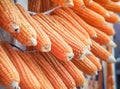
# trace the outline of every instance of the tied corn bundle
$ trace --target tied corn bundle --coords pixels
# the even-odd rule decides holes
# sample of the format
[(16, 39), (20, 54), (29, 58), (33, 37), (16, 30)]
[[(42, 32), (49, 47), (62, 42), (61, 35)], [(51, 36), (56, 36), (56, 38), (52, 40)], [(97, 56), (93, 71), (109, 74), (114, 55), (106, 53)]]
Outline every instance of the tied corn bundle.
[(1, 45), (1, 42), (0, 44), (0, 62), (1, 60), (0, 65), (0, 83), (5, 87), (11, 89), (9, 88), (16, 89), (16, 88), (19, 89), (20, 87), (19, 88), (20, 78), (18, 72), (13, 64), (7, 55), (5, 49), (4, 51)]
[(51, 42), (48, 36), (47, 35), (42, 29), (39, 25), (28, 13), (20, 4), (16, 4), (16, 5), (21, 12), (22, 14), (31, 25), (35, 30), (37, 33), (37, 42), (38, 42), (36, 46), (35, 45), (36, 49), (37, 49), (43, 52), (47, 52), (51, 50)]
[(50, 82), (44, 74), (42, 70), (35, 60), (33, 58), (31, 54), (29, 53), (23, 53), (19, 51), (17, 51), (17, 52), (22, 59), (27, 65), (35, 76), (38, 80), (39, 82), (42, 86), (42, 88), (47, 89), (54, 89)]
[(56, 59), (51, 53), (42, 53), (42, 55), (46, 60), (52, 67), (60, 77), (63, 81), (67, 87), (68, 89), (72, 89), (76, 86), (75, 83), (74, 79), (72, 77), (68, 72), (62, 65), (63, 64), (59, 64), (61, 63), (57, 60)]
[(41, 53), (34, 53), (33, 55), (34, 59), (39, 65), (43, 71), (46, 76), (49, 80), (54, 88), (55, 89), (67, 89), (67, 87), (66, 86), (62, 80), (54, 70), (51, 66), (40, 54)]
[(87, 49), (87, 47), (81, 42), (83, 41), (81, 41), (72, 34), (65, 28), (63, 27), (65, 26), (61, 26), (53, 17), (51, 21), (51, 18), (50, 20), (48, 16), (40, 14), (37, 15), (40, 17), (50, 25), (56, 32), (60, 34), (63, 38), (72, 48), (75, 55), (74, 56), (79, 59), (79, 58), (83, 58), (85, 55), (89, 55), (90, 53)]
[(19, 18), (17, 13), (15, 12), (15, 8), (10, 5), (14, 5), (13, 1), (9, 0), (1, 0), (0, 3), (0, 13), (1, 11), (0, 18), (0, 26), (5, 30), (11, 33), (19, 33), (20, 31), (21, 22), (20, 18)]
[(6, 43), (5, 43), (3, 44), (2, 45), (2, 46), (6, 53), (9, 57), (12, 62), (16, 68), (19, 74), (20, 78), (20, 87), (23, 89), (40, 89), (42, 87), (39, 82), (35, 76), (29, 68), (17, 53), (15, 50), (10, 47), (11, 46)]
[(97, 57), (101, 59), (102, 60), (106, 61), (107, 62), (113, 63), (116, 62), (115, 58), (113, 57), (111, 53), (106, 50), (101, 46), (99, 44), (92, 40), (91, 52)]
[(97, 35), (94, 29), (93, 29), (83, 20), (71, 9), (69, 8), (62, 8), (65, 12), (75, 19), (86, 31), (87, 33), (88, 31), (88, 33), (91, 38), (95, 38)]
[(59, 34), (55, 31), (43, 20), (38, 16), (36, 15), (37, 16), (33, 16), (33, 17), (39, 24), (49, 37), (52, 43), (52, 47), (51, 51), (55, 56), (61, 60), (66, 61), (67, 60), (71, 60), (72, 59), (74, 55), (72, 49), (63, 39)]
[(97, 67), (94, 65), (96, 64), (94, 64), (86, 57), (85, 56), (83, 60), (80, 60), (76, 59), (70, 60), (75, 64), (73, 65), (77, 66), (78, 70), (79, 69), (84, 73), (88, 75), (91, 75), (92, 76), (97, 74)]

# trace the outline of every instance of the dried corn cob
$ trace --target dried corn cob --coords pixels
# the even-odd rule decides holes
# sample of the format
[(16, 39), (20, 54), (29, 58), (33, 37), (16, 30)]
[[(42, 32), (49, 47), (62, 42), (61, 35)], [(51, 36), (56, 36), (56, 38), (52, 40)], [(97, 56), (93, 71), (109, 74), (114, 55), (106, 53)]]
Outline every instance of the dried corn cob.
[(41, 0), (29, 0), (28, 3), (28, 10), (34, 12), (38, 13), (39, 12), (40, 12), (41, 7), (40, 9), (41, 5)]
[(74, 6), (74, 7), (78, 8), (76, 7), (80, 7), (84, 8), (85, 6), (83, 0), (73, 0)]
[(97, 35), (94, 29), (93, 29), (83, 20), (73, 11), (69, 8), (62, 8), (65, 12), (75, 19), (86, 31), (87, 33), (88, 31), (88, 33), (91, 38), (95, 38)]
[(111, 0), (115, 2), (119, 2), (120, 0)]
[(91, 53), (87, 50), (87, 46), (86, 46), (81, 42), (83, 41), (81, 41), (71, 33), (65, 28), (63, 27), (65, 26), (60, 25), (54, 18), (48, 19), (50, 18), (46, 15), (38, 14), (37, 15), (41, 18), (52, 27), (55, 31), (61, 35), (64, 39), (72, 48), (75, 55), (74, 56), (79, 59), (79, 58), (83, 58), (85, 55), (89, 55)]
[[(64, 67), (65, 69), (66, 67), (66, 69), (70, 74), (73, 78), (75, 82), (77, 87), (81, 86), (85, 86), (83, 85), (87, 82), (86, 81), (83, 75), (79, 69), (70, 61), (69, 62), (65, 62), (59, 61)], [(57, 60), (57, 59), (56, 58), (56, 60)]]
[(97, 3), (93, 1), (92, 4), (85, 4), (87, 8), (88, 8), (103, 16), (104, 17), (109, 17), (110, 16), (107, 10), (103, 7)]
[(43, 20), (38, 16), (36, 15), (37, 16), (33, 16), (33, 17), (39, 24), (49, 37), (52, 43), (52, 48), (51, 52), (58, 58), (64, 61), (69, 60), (71, 60), (72, 59), (74, 54), (73, 53), (72, 49), (63, 39), (59, 34), (55, 31)]
[(42, 69), (44, 73), (51, 83), (53, 85), (54, 89), (67, 89), (67, 88), (60, 77), (58, 75), (50, 65), (39, 53), (34, 53), (34, 59), (39, 65)]
[(112, 76), (107, 76), (107, 84), (111, 84), (109, 85), (114, 86), (115, 82), (114, 81), (114, 77)]
[(18, 15), (15, 11), (13, 7), (10, 6), (15, 4), (12, 2), (14, 1), (8, 0), (1, 0), (0, 3), (0, 13), (1, 11), (0, 18), (0, 26), (5, 30), (12, 33), (19, 33), (20, 31), (21, 20), (20, 19), (18, 16)]
[(94, 38), (94, 42), (95, 41), (101, 45), (106, 45), (112, 47), (116, 47), (116, 44), (110, 39), (108, 35), (107, 35), (101, 31), (97, 30), (99, 29), (94, 28), (92, 29), (96, 29), (95, 30), (97, 34), (97, 36), (98, 37)]
[(109, 15), (111, 16), (105, 18), (106, 21), (112, 23), (116, 23), (120, 22), (120, 19), (118, 15), (114, 13), (109, 11)]
[(75, 59), (71, 60), (75, 65), (75, 67), (76, 65), (78, 69), (79, 69), (84, 73), (92, 76), (96, 74), (97, 72), (97, 67), (86, 57), (82, 60)]
[(110, 53), (99, 45), (99, 44), (92, 40), (92, 43), (91, 50), (96, 57), (100, 58), (100, 59), (105, 61), (108, 62), (113, 63), (111, 62), (116, 62), (115, 58), (113, 57), (111, 53)]
[(25, 62), (32, 72), (36, 77), (42, 86), (42, 88), (47, 89), (54, 89), (50, 82), (44, 74), (42, 70), (33, 58), (30, 54), (31, 53), (23, 53), (19, 51), (17, 51), (17, 52), (24, 62)]
[(19, 85), (20, 81), (19, 75), (15, 67), (8, 57), (6, 53), (6, 51), (4, 51), (0, 43), (0, 57), (1, 55), (0, 62), (1, 60), (0, 65), (0, 83), (7, 88), (17, 89), (15, 88), (19, 89)]
[(84, 29), (78, 22), (73, 19), (75, 18), (73, 18), (63, 10), (60, 8), (58, 9), (57, 9), (52, 13), (55, 14), (63, 18), (64, 18), (70, 22), (71, 24), (72, 25), (77, 29), (88, 39), (90, 38), (89, 35)]
[[(105, 23), (105, 20), (102, 16), (95, 12), (87, 8), (76, 8), (78, 9), (74, 8), (72, 9), (74, 10), (77, 15), (78, 13), (78, 17), (79, 15), (83, 20), (84, 18), (84, 22), (85, 21), (89, 24), (95, 26), (99, 26)], [(89, 17), (89, 18), (88, 19), (88, 17)]]
[(95, 54), (90, 55), (92, 56), (85, 56), (93, 63), (94, 63), (98, 70), (100, 71), (102, 68), (100, 61), (93, 55)]
[(42, 53), (42, 55), (46, 60), (52, 67), (60, 77), (63, 81), (67, 87), (68, 89), (72, 89), (76, 86), (75, 83), (74, 79), (72, 77), (68, 72), (62, 65), (62, 63), (61, 65), (57, 59), (56, 61), (56, 58), (50, 53)]
[(107, 75), (113, 75), (113, 66), (110, 62), (108, 65), (107, 63)]
[(37, 49), (43, 52), (47, 52), (51, 50), (51, 42), (49, 38), (46, 33), (42, 30), (38, 23), (33, 19), (21, 5), (17, 4), (16, 5), (21, 12), (22, 14), (27, 20), (35, 30), (37, 33), (37, 38), (38, 44), (36, 45), (36, 49)]
[(90, 46), (90, 42), (88, 42), (88, 40), (84, 37), (82, 33), (80, 32), (66, 20), (56, 15), (55, 15), (51, 17), (55, 17), (53, 18), (59, 22), (59, 24), (63, 25), (67, 30), (68, 28), (68, 32), (69, 31), (74, 35), (80, 40), (89, 48)]
[(41, 87), (40, 83), (38, 81), (31, 71), (28, 67), (23, 61), (14, 49), (11, 48), (10, 45), (6, 44), (8, 43), (3, 43), (5, 44), (2, 44), (2, 46), (5, 51), (14, 65), (19, 73), (20, 79), (20, 87), (23, 89), (40, 89)]
[(101, 3), (101, 5), (105, 8), (110, 11), (112, 11), (116, 13), (120, 13), (120, 5), (118, 3), (110, 1), (111, 2), (107, 4)]

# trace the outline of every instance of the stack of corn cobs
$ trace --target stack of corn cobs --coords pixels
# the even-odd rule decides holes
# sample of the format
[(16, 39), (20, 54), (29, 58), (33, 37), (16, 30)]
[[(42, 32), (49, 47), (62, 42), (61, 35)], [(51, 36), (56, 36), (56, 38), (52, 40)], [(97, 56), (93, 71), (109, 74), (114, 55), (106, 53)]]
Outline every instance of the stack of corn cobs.
[[(104, 61), (108, 63), (112, 63), (116, 62), (116, 61), (112, 54), (101, 46), (116, 47), (116, 44), (109, 38), (115, 34), (114, 29), (107, 24), (107, 22), (114, 24), (120, 21), (119, 17), (114, 13), (120, 13), (120, 6), (116, 2), (120, 0), (116, 0), (69, 0), (28, 0), (29, 6), (29, 12), (35, 12), (30, 15), (28, 11), (24, 9), (20, 4), (14, 4), (12, 0), (0, 0), (0, 27), (12, 34), (14, 38), (15, 38), (20, 42), (28, 48), (26, 49), (31, 51), (35, 50), (39, 50), (36, 52), (23, 52), (19, 50), (15, 50), (7, 43), (3, 41), (0, 42), (0, 84), (1, 84), (8, 89), (67, 89), (71, 89), (75, 88), (79, 86), (85, 86), (86, 80), (84, 75), (88, 75), (93, 76), (97, 74), (97, 71), (100, 71), (102, 67), (99, 61), (100, 60)], [(48, 15), (42, 12), (50, 10)]]

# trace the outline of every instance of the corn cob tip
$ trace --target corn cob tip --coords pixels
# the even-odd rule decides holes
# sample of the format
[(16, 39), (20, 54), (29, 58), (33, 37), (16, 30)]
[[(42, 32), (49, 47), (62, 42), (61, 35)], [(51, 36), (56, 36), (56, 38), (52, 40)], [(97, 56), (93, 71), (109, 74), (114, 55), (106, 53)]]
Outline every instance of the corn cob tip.
[(111, 47), (115, 47), (113, 48), (117, 47), (116, 43), (111, 40), (107, 45)]
[(30, 46), (36, 46), (37, 44), (37, 40), (36, 39), (32, 37), (31, 39), (32, 45)]
[(93, 0), (89, 0), (88, 4), (92, 4), (93, 2)]
[(97, 71), (92, 75), (98, 75), (98, 71)]
[(118, 23), (120, 24), (120, 17), (117, 22)]
[(91, 46), (89, 44), (87, 47), (88, 50), (91, 50)]
[(115, 60), (114, 55), (113, 57), (112, 55), (108, 57), (108, 62), (111, 63), (115, 63), (116, 62), (116, 58)]
[(10, 27), (10, 30), (14, 31), (12, 32), (20, 33), (20, 27), (18, 25), (14, 24)]
[(70, 52), (71, 53), (67, 53), (67, 59), (68, 61), (72, 60), (73, 56), (74, 58), (74, 53)]
[(93, 38), (97, 38), (98, 37), (97, 34), (94, 34)]
[(73, 89), (77, 89), (75, 86)]
[(92, 43), (91, 39), (88, 39), (88, 41), (90, 45), (91, 47), (92, 45)]
[(51, 46), (49, 45), (45, 45), (47, 46), (43, 46), (41, 49), (42, 52), (47, 52), (51, 51)]
[(84, 85), (81, 85), (80, 89), (84, 89), (85, 87), (86, 85), (87, 87), (88, 81), (86, 79), (84, 83), (82, 84)]
[(84, 50), (79, 59), (83, 59), (86, 55), (92, 55), (92, 53), (88, 50)]
[(19, 84), (18, 82), (13, 81), (11, 85), (12, 89), (20, 89)]
[(74, 3), (68, 0), (65, 2), (65, 5), (69, 7), (73, 7), (74, 5)]
[(106, 17), (110, 17), (110, 14), (108, 13), (105, 14)]

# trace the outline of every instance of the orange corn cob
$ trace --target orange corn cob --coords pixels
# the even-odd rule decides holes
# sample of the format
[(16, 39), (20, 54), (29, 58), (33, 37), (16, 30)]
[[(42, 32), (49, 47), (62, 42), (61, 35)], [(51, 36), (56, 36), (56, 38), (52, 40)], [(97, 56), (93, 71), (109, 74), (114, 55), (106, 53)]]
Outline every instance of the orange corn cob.
[[(58, 61), (63, 65), (64, 69), (65, 67), (66, 69), (73, 78), (75, 82), (77, 87), (81, 86), (85, 86), (84, 85), (86, 81), (85, 78), (81, 72), (71, 61), (67, 62)], [(57, 60), (57, 59), (56, 58), (56, 60)]]
[(14, 50), (10, 47), (11, 46), (6, 43), (5, 43), (3, 44), (2, 45), (2, 46), (7, 54), (14, 65), (19, 73), (20, 79), (20, 87), (23, 89), (40, 89), (41, 87), (40, 83), (38, 81), (34, 75), (25, 63), (20, 57), (15, 50)]
[(119, 2), (120, 0), (110, 0), (114, 2)]
[(111, 0), (93, 0), (96, 2), (100, 4), (102, 3), (106, 4), (110, 3)]
[(16, 6), (12, 3), (11, 2), (11, 6), (10, 4), (11, 8), (14, 8), (15, 12), (19, 14), (18, 15), (22, 22), (20, 28), (20, 32), (18, 33), (12, 33), (13, 36), (19, 41), (26, 46), (33, 46), (37, 45), (37, 39), (36, 41), (37, 36), (36, 31), (34, 29), (23, 16)]
[(94, 3), (93, 2), (93, 0), (83, 0), (86, 6), (87, 5)]
[(52, 27), (55, 31), (61, 35), (64, 39), (72, 48), (76, 58), (79, 58), (77, 59), (84, 57), (86, 55), (90, 54), (90, 53), (87, 49), (87, 47), (81, 42), (83, 41), (81, 41), (71, 33), (63, 26), (58, 23), (54, 18), (49, 19), (49, 17), (45, 15), (39, 14), (37, 15), (41, 18)]
[(114, 81), (114, 77), (112, 76), (107, 76), (107, 84), (111, 84), (109, 85), (114, 86), (115, 82)]
[(76, 86), (75, 83), (74, 79), (72, 77), (68, 72), (62, 65), (62, 64), (59, 63), (59, 62), (52, 54), (48, 53), (42, 53), (42, 55), (46, 60), (52, 67), (60, 77), (63, 81), (67, 87), (68, 89), (72, 89)]
[[(79, 16), (85, 21), (89, 24), (93, 26), (99, 26), (105, 23), (105, 20), (102, 16), (95, 12), (87, 8), (76, 8), (78, 9), (73, 8), (73, 10), (74, 10), (77, 15), (78, 13), (78, 17)], [(89, 18), (88, 19), (88, 17), (89, 17)]]
[(39, 65), (42, 69), (44, 73), (51, 83), (53, 85), (54, 89), (67, 89), (67, 88), (60, 77), (58, 75), (50, 65), (39, 53), (34, 53), (34, 59)]
[(99, 71), (103, 68), (102, 67), (100, 62), (93, 54), (89, 56), (85, 56), (94, 64), (95, 64), (95, 65)]
[(110, 52), (109, 52), (100, 46), (99, 44), (92, 40), (92, 43), (91, 50), (95, 56), (101, 59), (102, 60), (107, 61), (105, 62), (110, 62), (111, 63), (117, 61), (115, 59)]
[(76, 7), (80, 7), (84, 8), (85, 6), (83, 0), (73, 0), (74, 6), (74, 7), (78, 8)]
[(38, 13), (39, 12), (40, 12), (41, 7), (40, 9), (41, 5), (41, 0), (29, 0), (28, 3), (28, 10), (34, 12)]
[(63, 39), (59, 34), (55, 31), (43, 20), (38, 16), (36, 15), (37, 16), (33, 16), (33, 17), (39, 24), (49, 37), (52, 43), (52, 48), (51, 52), (58, 58), (61, 60), (66, 61), (67, 60), (71, 60), (72, 59), (74, 54), (73, 53), (72, 49)]
[(19, 51), (17, 51), (17, 52), (22, 59), (30, 69), (32, 72), (36, 77), (42, 86), (42, 88), (47, 89), (54, 89), (50, 82), (44, 74), (42, 70), (37, 63), (30, 54), (31, 53), (23, 53)]
[(90, 46), (90, 42), (85, 38), (81, 32), (80, 32), (66, 20), (58, 16), (55, 15), (51, 17), (55, 17), (53, 18), (58, 21), (58, 23), (62, 25), (70, 32), (74, 35), (80, 40), (87, 46), (89, 47)]
[(15, 67), (11, 61), (10, 60), (6, 53), (3, 49), (1, 45), (0, 46), (0, 58), (1, 56), (0, 61), (1, 61), (0, 64), (0, 83), (7, 88), (13, 88), (11, 89), (19, 88), (19, 86), (20, 80), (19, 75)]
[(101, 5), (105, 8), (110, 11), (112, 11), (116, 13), (120, 13), (120, 5), (118, 3), (110, 1), (110, 3), (106, 4), (102, 3)]
[(112, 23), (116, 23), (120, 22), (120, 19), (118, 15), (114, 13), (109, 11), (109, 15), (111, 16), (105, 18), (106, 21)]
[(61, 9), (56, 9), (53, 13), (63, 18), (64, 18), (70, 22), (71, 24), (72, 25), (77, 29), (88, 39), (90, 38), (89, 35), (80, 24), (76, 21), (75, 20), (74, 18), (73, 18), (63, 10)]
[(86, 57), (82, 60), (75, 59), (71, 60), (75, 65), (78, 69), (79, 69), (84, 73), (89, 75), (93, 75), (92, 76), (96, 74), (97, 72), (97, 67)]
[(113, 75), (113, 66), (110, 62), (108, 65), (107, 63), (107, 75)]
[(93, 29), (83, 20), (73, 11), (69, 8), (62, 8), (65, 12), (75, 19), (86, 31), (87, 33), (88, 31), (89, 36), (92, 38), (96, 37), (97, 34), (96, 33), (94, 29)]
[(1, 27), (5, 30), (12, 33), (19, 33), (20, 31), (20, 26), (21, 22), (20, 18), (19, 18), (17, 13), (16, 13), (14, 9), (16, 8), (10, 6), (15, 4), (12, 2), (14, 1), (8, 0), (1, 0), (0, 3), (0, 13), (1, 11), (0, 20), (0, 27)]
[(98, 85), (99, 83), (98, 87), (100, 88), (97, 89), (103, 89), (102, 85), (103, 83), (103, 71), (102, 69), (99, 73), (98, 80)]
[(103, 16), (104, 17), (109, 17), (109, 14), (107, 10), (99, 4), (93, 1), (92, 4), (85, 4), (87, 8), (88, 8)]
[(107, 45), (112, 47), (116, 47), (116, 45), (110, 38), (110, 37), (101, 31), (97, 30), (99, 29), (94, 28), (92, 29), (96, 29), (95, 30), (97, 34), (97, 37), (93, 39), (95, 41), (101, 45)]
[(49, 38), (45, 32), (43, 31), (39, 25), (28, 13), (21, 5), (17, 4), (16, 5), (21, 12), (22, 14), (27, 20), (35, 30), (37, 33), (37, 38), (38, 44), (36, 45), (36, 49), (37, 49), (43, 52), (47, 52), (51, 50), (51, 42)]

